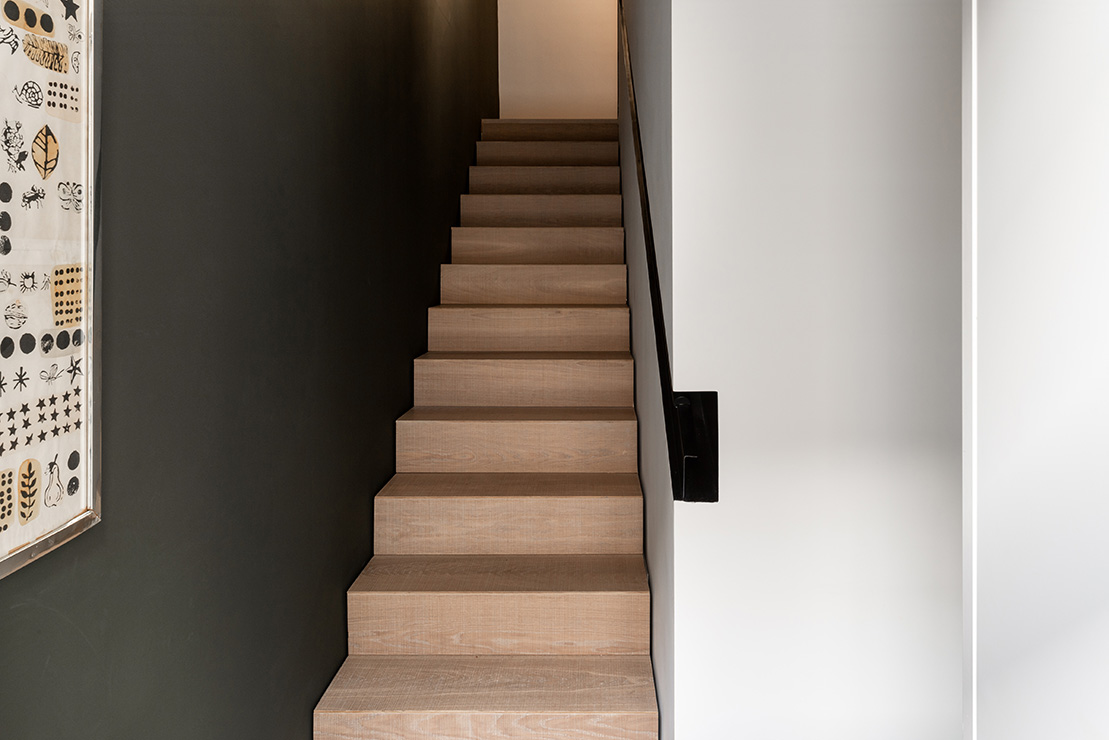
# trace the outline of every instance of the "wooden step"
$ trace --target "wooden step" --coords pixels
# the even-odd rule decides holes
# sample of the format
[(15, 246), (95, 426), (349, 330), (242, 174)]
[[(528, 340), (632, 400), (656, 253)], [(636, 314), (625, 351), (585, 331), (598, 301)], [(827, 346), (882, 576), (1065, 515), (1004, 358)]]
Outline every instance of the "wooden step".
[(637, 474), (516, 474), (402, 473), (394, 476), (374, 498), (374, 551), (379, 554), (630, 554), (641, 553), (643, 503)]
[(483, 141), (616, 141), (619, 137), (619, 122), (615, 119), (482, 119), (481, 134)]
[(634, 362), (628, 352), (513, 352), (501, 353), (479, 352), (430, 352), (415, 360), (414, 406), (582, 406), (605, 407), (633, 406), (634, 401)]
[(644, 656), (352, 656), (347, 659), (314, 711), (314, 740), (570, 740), (654, 740), (657, 736), (658, 715), (650, 657)]
[(599, 655), (644, 654), (649, 653), (650, 600), (643, 558), (639, 555), (514, 555), (375, 555), (348, 593), (348, 645), (350, 654), (494, 654)]
[(396, 472), (624, 473), (637, 471), (637, 432), (635, 412), (629, 408), (526, 408), (416, 407), (404, 414), (396, 423)]
[(483, 264), (616, 264), (624, 262), (624, 233), (622, 228), (606, 227), (564, 228), (538, 228), (454, 227), (452, 231), (452, 260), (456, 263)]
[(476, 165), (482, 166), (619, 166), (619, 143), (614, 141), (483, 141), (477, 143)]
[(451, 304), (429, 308), (428, 351), (629, 351), (629, 314), (627, 306), (496, 306)]
[(618, 195), (461, 195), (461, 227), (531, 227), (622, 226), (622, 197)]
[(448, 264), (441, 267), (441, 299), (443, 304), (582, 304), (619, 305), (627, 301), (625, 265), (490, 265)]
[(471, 194), (620, 194), (620, 167), (583, 167), (561, 166), (556, 167), (528, 166), (514, 167), (510, 166), (482, 167), (475, 166), (470, 168), (469, 181)]

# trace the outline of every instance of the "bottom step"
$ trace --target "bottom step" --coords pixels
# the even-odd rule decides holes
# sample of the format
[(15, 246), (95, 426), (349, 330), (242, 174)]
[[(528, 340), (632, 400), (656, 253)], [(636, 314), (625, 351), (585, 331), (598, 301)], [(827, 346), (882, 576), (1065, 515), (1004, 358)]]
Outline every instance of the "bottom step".
[(352, 656), (347, 659), (314, 712), (314, 740), (407, 740), (417, 738), (432, 740), (495, 740), (517, 738), (525, 740), (648, 740), (657, 739), (657, 712), (650, 657), (446, 656)]

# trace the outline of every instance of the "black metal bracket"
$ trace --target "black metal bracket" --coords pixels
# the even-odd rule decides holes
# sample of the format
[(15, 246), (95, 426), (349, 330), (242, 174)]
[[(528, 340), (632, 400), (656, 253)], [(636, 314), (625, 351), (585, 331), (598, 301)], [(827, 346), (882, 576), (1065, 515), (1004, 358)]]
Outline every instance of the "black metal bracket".
[(674, 403), (677, 410), (683, 456), (680, 473), (681, 477), (680, 487), (675, 480), (675, 498), (680, 501), (714, 503), (719, 501), (718, 426), (718, 395), (716, 391), (676, 392), (674, 394)]

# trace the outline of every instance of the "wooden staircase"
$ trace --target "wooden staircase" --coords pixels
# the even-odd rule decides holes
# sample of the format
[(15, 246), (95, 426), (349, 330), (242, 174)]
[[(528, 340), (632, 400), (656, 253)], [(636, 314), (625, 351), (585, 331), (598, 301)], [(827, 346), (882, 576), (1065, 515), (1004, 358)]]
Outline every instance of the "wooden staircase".
[(657, 709), (650, 658), (650, 598), (643, 556), (643, 504), (637, 472), (637, 426), (633, 403), (633, 362), (630, 354), (616, 121), (486, 121), (452, 241), (453, 263), (442, 267), (442, 305), (429, 309), (428, 353), (415, 361), (415, 407), (396, 422), (396, 476), (375, 496), (374, 557), (348, 592), (349, 656), (314, 711), (315, 740), (499, 739), (558, 740), (647, 740), (657, 737)]

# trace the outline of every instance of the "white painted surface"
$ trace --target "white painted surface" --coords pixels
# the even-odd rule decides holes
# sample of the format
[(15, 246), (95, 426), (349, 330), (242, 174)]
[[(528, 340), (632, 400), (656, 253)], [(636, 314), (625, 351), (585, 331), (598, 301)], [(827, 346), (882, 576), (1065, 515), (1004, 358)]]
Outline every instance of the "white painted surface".
[(1109, 90), (1108, 4), (1073, 0), (979, 0), (979, 216), (978, 661), (979, 735), (980, 740), (1099, 739), (1109, 737), (1109, 445)]
[(617, 112), (617, 0), (498, 0), (499, 36), (500, 104), (502, 118), (616, 118)]
[(722, 503), (676, 506), (674, 523), (676, 734), (681, 740), (744, 737), (784, 740), (942, 740), (960, 737), (961, 711), (961, 283), (961, 5), (959, 0), (684, 0), (673, 5), (674, 337), (676, 388), (720, 390)]
[(963, 550), (962, 554), (963, 644), (962, 693), (963, 714), (962, 723), (964, 740), (974, 740), (977, 722), (977, 646), (976, 558), (977, 502), (976, 480), (977, 470), (977, 307), (977, 64), (977, 0), (962, 0), (962, 330), (962, 414)]

